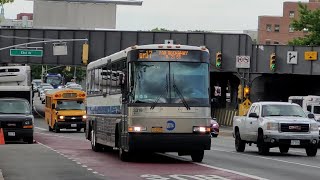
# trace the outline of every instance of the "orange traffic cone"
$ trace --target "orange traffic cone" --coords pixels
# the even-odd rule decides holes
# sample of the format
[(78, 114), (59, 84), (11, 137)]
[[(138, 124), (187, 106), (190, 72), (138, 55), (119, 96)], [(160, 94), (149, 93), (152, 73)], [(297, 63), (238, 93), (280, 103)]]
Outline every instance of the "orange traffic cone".
[(0, 128), (0, 145), (5, 144), (4, 135), (3, 130), (4, 129)]

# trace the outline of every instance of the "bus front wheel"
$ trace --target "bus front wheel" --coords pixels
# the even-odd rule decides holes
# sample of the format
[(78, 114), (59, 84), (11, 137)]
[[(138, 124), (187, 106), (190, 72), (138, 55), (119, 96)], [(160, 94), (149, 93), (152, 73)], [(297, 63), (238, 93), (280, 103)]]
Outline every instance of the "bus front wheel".
[(125, 151), (121, 148), (119, 148), (119, 156), (120, 160), (126, 162), (130, 160), (130, 153)]
[(91, 129), (91, 146), (93, 151), (97, 152), (102, 151), (102, 145), (96, 142), (97, 138), (96, 139), (96, 134), (93, 129), (92, 131)]
[(194, 162), (202, 162), (204, 155), (204, 150), (200, 150), (202, 151), (196, 151), (191, 153), (191, 157)]
[(60, 130), (57, 123), (55, 123), (54, 128), (55, 132), (58, 133), (60, 132)]

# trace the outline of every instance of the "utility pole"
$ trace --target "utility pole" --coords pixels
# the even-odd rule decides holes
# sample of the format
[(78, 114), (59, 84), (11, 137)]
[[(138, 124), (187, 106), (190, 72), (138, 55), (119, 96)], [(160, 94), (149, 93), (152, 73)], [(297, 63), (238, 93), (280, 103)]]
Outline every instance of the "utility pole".
[(75, 83), (76, 81), (76, 65), (74, 68), (74, 74), (73, 77)]

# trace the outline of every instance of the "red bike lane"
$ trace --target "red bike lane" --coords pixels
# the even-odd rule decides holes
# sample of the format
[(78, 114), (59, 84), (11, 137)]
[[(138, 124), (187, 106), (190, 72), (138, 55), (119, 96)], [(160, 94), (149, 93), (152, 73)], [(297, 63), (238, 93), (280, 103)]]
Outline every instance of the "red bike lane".
[(135, 157), (133, 162), (123, 162), (118, 159), (118, 151), (108, 152), (95, 152), (91, 150), (90, 141), (67, 137), (60, 134), (56, 134), (41, 132), (35, 132), (35, 140), (39, 143), (56, 152), (76, 163), (81, 167), (85, 168), (95, 174), (99, 174), (107, 179), (116, 180), (134, 180), (138, 179), (159, 180), (189, 180), (193, 179), (197, 180), (224, 179), (235, 179), (239, 180), (260, 179), (261, 178), (226, 170), (218, 169), (207, 165), (203, 166), (190, 162), (192, 161), (178, 159), (163, 155), (157, 154)]

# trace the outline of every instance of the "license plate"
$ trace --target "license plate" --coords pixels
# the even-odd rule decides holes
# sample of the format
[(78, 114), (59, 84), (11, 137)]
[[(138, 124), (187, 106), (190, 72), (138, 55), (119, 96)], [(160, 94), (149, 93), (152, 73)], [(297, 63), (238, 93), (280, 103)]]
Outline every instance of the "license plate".
[(291, 140), (291, 145), (300, 145), (300, 140)]
[(15, 132), (8, 132), (8, 136), (15, 136)]
[(71, 127), (77, 127), (77, 124), (71, 124)]
[(151, 132), (158, 133), (162, 133), (163, 131), (162, 127), (152, 127)]

